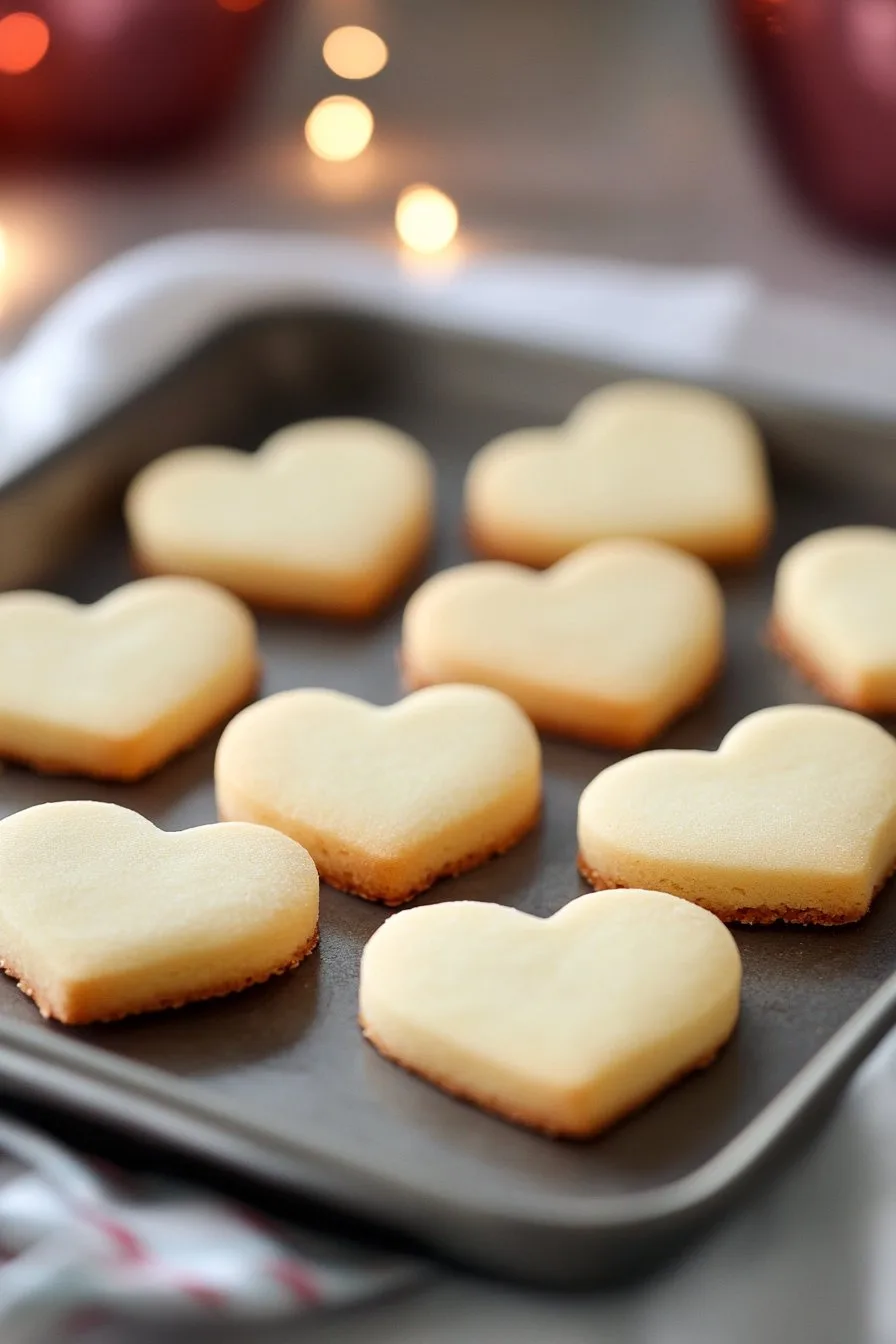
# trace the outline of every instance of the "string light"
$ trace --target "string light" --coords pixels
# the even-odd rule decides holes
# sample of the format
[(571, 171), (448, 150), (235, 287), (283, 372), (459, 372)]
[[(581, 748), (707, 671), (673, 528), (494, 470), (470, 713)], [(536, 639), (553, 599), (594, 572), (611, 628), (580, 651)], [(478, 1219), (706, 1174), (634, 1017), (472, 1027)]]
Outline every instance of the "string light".
[(378, 34), (367, 28), (349, 25), (333, 30), (323, 42), (323, 58), (330, 70), (342, 79), (359, 80), (370, 78), (378, 73), (385, 67), (389, 55), (387, 46)]
[(46, 22), (36, 14), (19, 10), (0, 19), (0, 73), (15, 75), (27, 73), (38, 65), (47, 53), (50, 43), (50, 31)]
[(425, 254), (433, 254), (443, 250), (451, 243), (457, 232), (459, 219), (456, 205), (446, 194), (429, 185), (416, 185), (405, 189), (399, 196), (395, 213), (395, 226), (400, 239), (413, 251)]
[(358, 99), (343, 95), (325, 98), (313, 108), (305, 123), (305, 137), (310, 148), (318, 157), (333, 161), (346, 161), (358, 157), (366, 148), (373, 134), (374, 124), (373, 115), (367, 105)]

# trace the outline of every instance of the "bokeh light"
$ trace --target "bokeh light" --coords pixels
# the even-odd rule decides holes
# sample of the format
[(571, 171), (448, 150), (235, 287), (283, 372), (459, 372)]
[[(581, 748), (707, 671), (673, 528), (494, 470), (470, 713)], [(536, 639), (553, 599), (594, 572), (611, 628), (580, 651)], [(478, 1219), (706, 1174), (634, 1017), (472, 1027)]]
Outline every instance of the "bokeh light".
[(313, 108), (305, 124), (305, 135), (308, 145), (315, 154), (324, 159), (334, 161), (346, 161), (355, 158), (365, 150), (373, 134), (374, 124), (373, 114), (365, 103), (353, 97), (339, 95), (325, 98)]
[(47, 53), (50, 43), (50, 31), (46, 22), (36, 14), (24, 11), (17, 11), (0, 19), (0, 73), (15, 75), (25, 73), (36, 67)]
[(349, 80), (367, 79), (379, 73), (386, 65), (389, 53), (385, 42), (373, 31), (363, 27), (350, 25), (336, 29), (329, 34), (323, 45), (323, 56), (326, 64), (337, 76)]
[(405, 189), (399, 196), (395, 213), (395, 224), (398, 235), (405, 244), (415, 252), (429, 254), (440, 252), (449, 245), (457, 233), (459, 219), (456, 205), (446, 194), (429, 185), (416, 185)]

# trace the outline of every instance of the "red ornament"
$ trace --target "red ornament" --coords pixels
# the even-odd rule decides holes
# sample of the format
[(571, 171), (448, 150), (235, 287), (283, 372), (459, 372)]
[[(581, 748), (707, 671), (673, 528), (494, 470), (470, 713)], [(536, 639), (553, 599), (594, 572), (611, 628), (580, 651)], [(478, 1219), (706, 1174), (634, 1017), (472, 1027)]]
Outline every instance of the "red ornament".
[(245, 87), (266, 26), (279, 6), (279, 0), (29, 0), (11, 5), (0, 2), (0, 153), (129, 157), (186, 147), (221, 123)]
[(756, 105), (772, 145), (792, 184), (817, 212), (854, 235), (877, 242), (896, 243), (896, 0), (728, 0), (730, 14), (751, 79)]

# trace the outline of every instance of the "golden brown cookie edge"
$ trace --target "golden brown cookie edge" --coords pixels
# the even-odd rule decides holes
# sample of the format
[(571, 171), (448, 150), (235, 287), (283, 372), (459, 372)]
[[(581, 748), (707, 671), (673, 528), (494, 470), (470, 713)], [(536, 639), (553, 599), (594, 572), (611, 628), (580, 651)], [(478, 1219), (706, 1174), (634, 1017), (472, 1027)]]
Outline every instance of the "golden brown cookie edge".
[(96, 1016), (88, 1012), (67, 1014), (64, 1018), (55, 1013), (38, 987), (30, 985), (5, 958), (0, 957), (0, 970), (16, 982), (18, 989), (34, 1002), (43, 1017), (58, 1021), (68, 1026), (79, 1026), (118, 1021), (131, 1016), (177, 1008), (211, 999), (224, 997), (262, 983), (293, 970), (318, 947), (320, 926), (316, 924), (312, 937), (285, 962), (267, 972), (248, 977), (239, 982), (176, 998), (155, 998), (138, 1008), (132, 1008), (106, 1016)]

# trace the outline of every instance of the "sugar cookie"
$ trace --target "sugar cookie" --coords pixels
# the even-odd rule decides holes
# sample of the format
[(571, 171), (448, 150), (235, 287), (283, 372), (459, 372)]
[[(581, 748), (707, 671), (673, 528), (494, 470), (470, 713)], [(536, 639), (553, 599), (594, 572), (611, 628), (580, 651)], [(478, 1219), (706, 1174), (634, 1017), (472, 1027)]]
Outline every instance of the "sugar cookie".
[(592, 543), (541, 574), (502, 561), (470, 564), (433, 576), (413, 595), (404, 614), (401, 661), (410, 687), (448, 681), (488, 684), (513, 697), (540, 728), (587, 741), (626, 747), (639, 746), (699, 698), (715, 679), (722, 661), (724, 610), (720, 586), (704, 562), (655, 541), (622, 540)]
[(679, 546), (713, 563), (749, 560), (762, 549), (771, 527), (772, 507), (761, 440), (752, 421), (737, 404), (713, 392), (671, 383), (634, 381), (609, 386), (584, 399), (560, 428), (529, 428), (505, 434), (482, 449), (472, 461), (466, 481), (466, 514), (470, 536), (481, 553), (543, 568), (591, 540), (624, 535), (652, 538)]
[(896, 714), (896, 530), (880, 527), (839, 527), (816, 534), (796, 544), (783, 558), (777, 571), (771, 629), (773, 641), (831, 700), (869, 714)]
[(880, 726), (847, 711), (819, 706), (777, 706), (747, 716), (726, 735), (717, 753), (671, 750), (647, 752), (609, 767), (587, 786), (580, 800), (578, 826), (581, 872), (599, 887), (654, 887), (693, 900), (729, 922), (764, 923), (775, 921), (833, 924), (861, 919), (896, 862), (896, 741)]
[(243, 711), (229, 725), (220, 742), (214, 771), (221, 819), (254, 821), (277, 828), (304, 845), (314, 858), (323, 880), (338, 888), (388, 904), (400, 904), (444, 876), (458, 874), (513, 846), (536, 822), (540, 804), (540, 746), (531, 722), (508, 697), (483, 687), (453, 686), (423, 690), (385, 709), (330, 690), (296, 690), (275, 695)]
[(557, 1135), (586, 1138), (609, 1126), (693, 1070), (708, 1065), (734, 1029), (739, 1009), (741, 962), (734, 940), (721, 922), (707, 912), (667, 894), (650, 891), (585, 894), (545, 921), (508, 907), (475, 902), (446, 903), (398, 913), (378, 929), (364, 949), (361, 966), (359, 1016), (364, 1034), (382, 1054), (445, 1090), (515, 1122)]
[(41, 804), (0, 821), (0, 965), (35, 1002), (43, 1015), (72, 1025), (107, 1020), (230, 993), (294, 967), (317, 943), (318, 879), (312, 860), (301, 847), (267, 828), (242, 824), (205, 826), (177, 833), (163, 833), (138, 814), (110, 803), (76, 801)]
[(137, 476), (128, 493), (125, 510), (136, 560), (147, 571), (193, 574), (217, 582), (250, 601), (269, 606), (359, 617), (379, 609), (423, 555), (432, 526), (432, 474), (427, 454), (413, 438), (390, 426), (364, 419), (336, 418), (309, 421), (284, 428), (266, 441), (254, 456), (219, 447), (186, 448), (160, 457)]
[(251, 696), (259, 674), (254, 621), (249, 611), (234, 596), (201, 581), (183, 578), (155, 578), (128, 584), (86, 608), (46, 592), (15, 592), (0, 596), (0, 754), (42, 770), (127, 780), (141, 777), (192, 743)]

